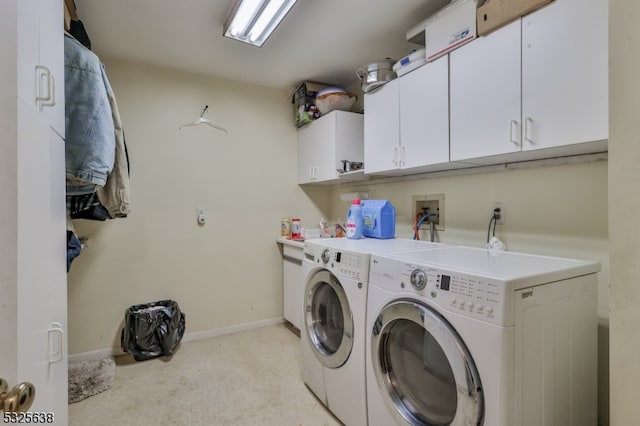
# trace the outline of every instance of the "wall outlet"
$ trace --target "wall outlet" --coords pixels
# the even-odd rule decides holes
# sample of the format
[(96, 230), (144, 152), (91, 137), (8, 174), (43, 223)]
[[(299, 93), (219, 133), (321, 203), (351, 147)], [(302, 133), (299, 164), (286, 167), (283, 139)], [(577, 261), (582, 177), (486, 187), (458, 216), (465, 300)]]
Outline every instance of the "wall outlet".
[(435, 215), (430, 217), (421, 225), (421, 230), (429, 229), (429, 222), (435, 223), (437, 231), (444, 231), (445, 227), (445, 219), (444, 194), (435, 194), (433, 195), (416, 195), (412, 196), (412, 220), (414, 220), (427, 212)]
[(494, 213), (495, 209), (500, 209), (499, 216), (500, 217), (496, 219), (496, 224), (503, 225), (505, 224), (505, 203), (501, 202), (494, 202), (490, 213), (491, 217)]
[(206, 213), (205, 208), (200, 208), (202, 207), (198, 208), (197, 209), (197, 221), (198, 225), (202, 226), (206, 224)]

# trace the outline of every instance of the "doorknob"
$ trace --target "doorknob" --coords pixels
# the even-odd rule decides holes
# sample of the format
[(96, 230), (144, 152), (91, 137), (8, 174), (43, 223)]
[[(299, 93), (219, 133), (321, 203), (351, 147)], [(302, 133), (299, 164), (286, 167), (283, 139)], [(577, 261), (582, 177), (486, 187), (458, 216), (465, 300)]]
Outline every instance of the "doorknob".
[(26, 382), (20, 383), (9, 390), (8, 382), (4, 379), (0, 378), (0, 411), (3, 411), (7, 413), (15, 413), (26, 412), (31, 406), (35, 398), (35, 387), (33, 384)]

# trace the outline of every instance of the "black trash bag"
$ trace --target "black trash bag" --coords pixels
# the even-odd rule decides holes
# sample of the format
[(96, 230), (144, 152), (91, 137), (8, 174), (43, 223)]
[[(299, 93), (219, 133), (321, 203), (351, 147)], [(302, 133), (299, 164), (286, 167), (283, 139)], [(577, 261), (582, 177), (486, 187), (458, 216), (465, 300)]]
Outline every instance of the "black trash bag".
[(125, 313), (125, 325), (122, 331), (121, 344), (124, 351), (133, 355), (136, 361), (141, 361), (162, 356), (171, 356), (182, 339), (185, 329), (185, 315), (181, 312), (177, 302), (169, 299), (152, 303), (130, 306)]

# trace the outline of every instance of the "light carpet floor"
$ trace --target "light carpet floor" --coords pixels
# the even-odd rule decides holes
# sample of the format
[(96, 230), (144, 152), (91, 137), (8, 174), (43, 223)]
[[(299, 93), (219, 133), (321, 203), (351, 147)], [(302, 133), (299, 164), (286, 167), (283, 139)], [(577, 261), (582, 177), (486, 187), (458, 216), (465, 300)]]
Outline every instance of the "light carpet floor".
[(136, 363), (131, 356), (118, 357), (114, 383), (111, 389), (69, 406), (69, 425), (86, 426), (207, 425), (324, 426), (341, 424), (319, 401), (304, 384), (301, 376), (299, 339), (283, 324), (203, 340), (183, 343), (170, 360), (156, 359)]

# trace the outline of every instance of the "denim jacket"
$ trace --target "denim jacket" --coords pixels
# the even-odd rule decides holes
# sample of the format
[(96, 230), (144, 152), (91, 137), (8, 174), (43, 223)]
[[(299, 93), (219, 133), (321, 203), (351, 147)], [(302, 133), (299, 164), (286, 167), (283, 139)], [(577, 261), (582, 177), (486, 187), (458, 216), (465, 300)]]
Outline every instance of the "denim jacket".
[(67, 195), (79, 195), (95, 192), (97, 188), (104, 186), (114, 165), (116, 148), (115, 129), (108, 97), (109, 84), (101, 62), (97, 56), (72, 37), (65, 33), (65, 83), (66, 125), (65, 130)]

